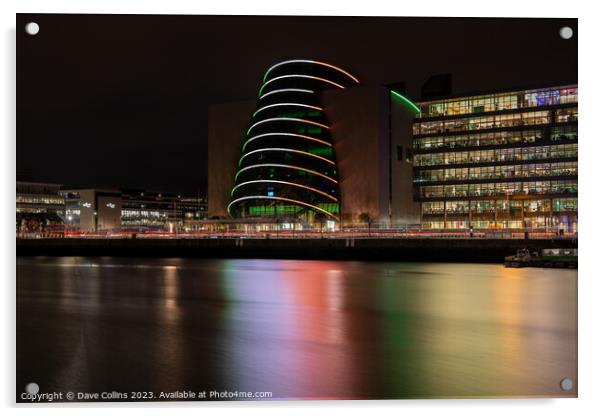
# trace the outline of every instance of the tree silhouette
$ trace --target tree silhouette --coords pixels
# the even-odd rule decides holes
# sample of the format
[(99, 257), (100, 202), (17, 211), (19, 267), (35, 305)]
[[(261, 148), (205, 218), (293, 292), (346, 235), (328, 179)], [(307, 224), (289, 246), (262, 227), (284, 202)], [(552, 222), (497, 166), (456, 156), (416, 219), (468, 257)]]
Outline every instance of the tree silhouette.
[(360, 221), (367, 224), (368, 228), (368, 233), (370, 237), (371, 231), (371, 225), (374, 220), (368, 212), (364, 212), (359, 215), (359, 217)]
[(324, 213), (320, 212), (319, 212), (314, 215), (314, 223), (317, 222), (320, 224), (320, 231), (322, 234), (323, 230), (323, 227), (326, 220), (326, 216)]

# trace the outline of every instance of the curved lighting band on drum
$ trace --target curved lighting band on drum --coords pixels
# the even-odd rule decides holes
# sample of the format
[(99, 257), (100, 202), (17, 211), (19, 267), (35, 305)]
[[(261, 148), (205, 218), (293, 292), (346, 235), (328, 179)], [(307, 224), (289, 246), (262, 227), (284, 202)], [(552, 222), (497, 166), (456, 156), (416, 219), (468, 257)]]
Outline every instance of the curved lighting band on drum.
[(241, 165), (244, 158), (252, 154), (255, 154), (261, 152), (281, 152), (288, 153), (286, 152), (301, 154), (307, 156), (316, 158), (321, 160), (327, 163), (332, 165), (336, 165), (334, 161), (328, 159), (318, 155), (308, 152), (293, 149), (283, 148), (263, 148), (248, 152), (243, 154), (239, 160), (239, 166)]
[(292, 133), (280, 132), (270, 133), (260, 134), (247, 139), (243, 145), (242, 151), (244, 152), (248, 144), (253, 141), (264, 137), (275, 136), (283, 136), (300, 138), (306, 140), (314, 141), (314, 142), (322, 144), (329, 147), (332, 147), (332, 144), (326, 141), (315, 138), (310, 136)]
[(323, 195), (336, 202), (338, 202), (338, 199), (326, 193), (311, 187), (304, 185), (292, 182), (273, 180), (256, 180), (252, 181), (249, 181), (238, 184), (233, 188), (231, 192), (231, 196), (237, 188), (247, 185), (255, 183), (277, 183), (300, 187)]
[(256, 168), (269, 167), (281, 167), (287, 169), (300, 170), (314, 175), (319, 176), (336, 184), (338, 184), (338, 181), (328, 176), (312, 170), (297, 166), (281, 164), (257, 164), (255, 165), (251, 165), (243, 168), (238, 171), (235, 177), (235, 181), (238, 177), (238, 175), (244, 171)]
[(282, 197), (266, 196), (249, 196), (247, 197), (242, 197), (232, 201), (228, 206), (228, 212), (230, 212), (231, 206), (235, 203), (239, 202), (243, 200), (254, 199), (266, 199), (286, 201), (291, 203), (295, 205), (301, 205), (324, 214), (330, 217), (335, 220), (339, 220), (336, 216), (329, 212), (316, 206), (306, 203), (302, 201)]
[(280, 66), (288, 64), (301, 63), (311, 63), (319, 65), (323, 65), (336, 70), (344, 74), (350, 78), (356, 83), (360, 81), (349, 73), (340, 68), (330, 64), (324, 62), (313, 60), (298, 60), (290, 60), (281, 62), (274, 65), (267, 70), (263, 78), (263, 82), (265, 83), (268, 75), (272, 70)]
[(316, 60), (296, 59), (277, 63), (268, 68), (259, 89), (257, 107), (252, 115), (243, 145), (227, 211), (232, 217), (239, 218), (285, 216), (293, 221), (300, 220), (310, 223), (318, 221), (317, 215), (338, 221), (340, 213), (340, 194), (336, 159), (330, 131), (331, 125), (326, 116), (327, 109), (320, 103), (320, 92), (326, 89), (337, 88), (343, 89), (358, 84), (358, 80), (348, 72), (334, 65)]
[(247, 132), (247, 136), (251, 131), (252, 129), (261, 124), (268, 122), (289, 121), (293, 121), (295, 122), (311, 124), (325, 129), (330, 129), (330, 127), (326, 125), (316, 122), (309, 120), (297, 118), (283, 117), (277, 118), (271, 118), (267, 119), (257, 122), (250, 126)]
[(316, 92), (314, 91), (305, 89), (287, 88), (288, 89), (284, 89), (274, 90), (269, 92), (259, 97), (259, 99), (262, 99), (272, 94), (282, 93), (289, 92), (298, 92), (314, 94)]
[(330, 84), (337, 87), (341, 89), (346, 88), (340, 84), (325, 78), (307, 75), (299, 74), (292, 74), (290, 75), (285, 75), (273, 78), (264, 83), (261, 87), (257, 96), (261, 97), (264, 88), (269, 84), (276, 81), (288, 78), (303, 78), (315, 80)]
[(300, 107), (313, 109), (319, 111), (323, 111), (323, 108), (315, 106), (305, 104), (295, 103), (276, 103), (278, 104), (273, 104), (262, 107), (255, 111), (255, 112), (252, 117), (254, 117), (260, 112), (266, 110), (270, 108), (279, 107)]

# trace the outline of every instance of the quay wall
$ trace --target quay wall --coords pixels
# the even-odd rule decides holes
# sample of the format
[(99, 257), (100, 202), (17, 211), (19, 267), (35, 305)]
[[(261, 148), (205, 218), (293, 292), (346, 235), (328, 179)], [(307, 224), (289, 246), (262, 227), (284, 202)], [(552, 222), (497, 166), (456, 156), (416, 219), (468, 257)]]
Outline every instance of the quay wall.
[(415, 261), (474, 262), (503, 262), (505, 256), (516, 253), (517, 249), (526, 248), (539, 251), (545, 248), (577, 248), (577, 241), (568, 239), (509, 239), (449, 238), (442, 239), (428, 238), (321, 238), (289, 239), (263, 238), (259, 239), (247, 238), (119, 239), (59, 238), (55, 239), (16, 239), (16, 256), (115, 256), (138, 257), (187, 257), (210, 258), (264, 258), (354, 260)]

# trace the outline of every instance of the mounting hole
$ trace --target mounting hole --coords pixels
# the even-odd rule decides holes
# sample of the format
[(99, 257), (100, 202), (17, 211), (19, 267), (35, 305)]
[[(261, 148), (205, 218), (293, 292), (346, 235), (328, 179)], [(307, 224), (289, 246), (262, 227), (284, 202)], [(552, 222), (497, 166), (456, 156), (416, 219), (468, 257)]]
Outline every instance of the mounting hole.
[(573, 382), (571, 378), (563, 378), (560, 382), (560, 386), (561, 390), (565, 391), (569, 391), (573, 389)]
[(25, 388), (26, 393), (33, 395), (36, 395), (39, 391), (40, 389), (38, 384), (34, 382), (30, 382), (32, 383), (28, 383)]
[(30, 35), (36, 35), (39, 31), (40, 29), (38, 24), (34, 22), (30, 22), (25, 25), (25, 31)]
[(559, 31), (559, 34), (561, 38), (567, 40), (572, 38), (573, 34), (573, 30), (571, 27), (565, 26), (566, 27), (562, 27)]

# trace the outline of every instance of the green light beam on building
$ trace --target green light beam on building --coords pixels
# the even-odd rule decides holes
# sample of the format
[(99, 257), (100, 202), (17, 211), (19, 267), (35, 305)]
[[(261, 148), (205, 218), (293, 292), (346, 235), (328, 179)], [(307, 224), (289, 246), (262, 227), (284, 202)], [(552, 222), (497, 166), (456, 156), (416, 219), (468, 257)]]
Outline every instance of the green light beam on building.
[(420, 108), (414, 103), (406, 97), (399, 93), (393, 90), (390, 90), (391, 94), (395, 97), (399, 98), (407, 107), (417, 114), (421, 112)]

